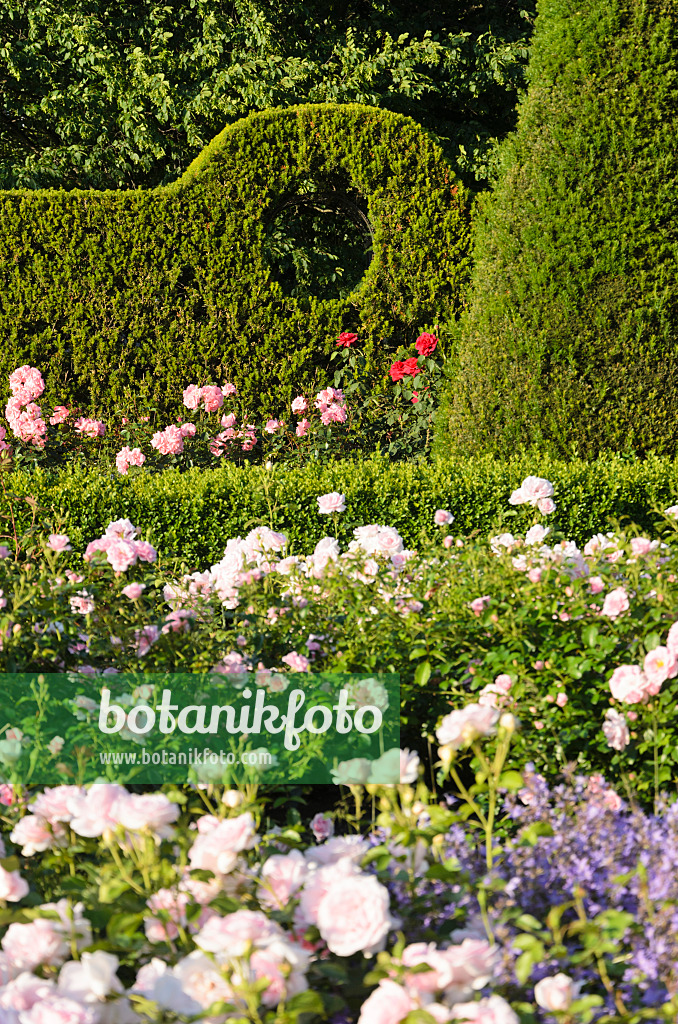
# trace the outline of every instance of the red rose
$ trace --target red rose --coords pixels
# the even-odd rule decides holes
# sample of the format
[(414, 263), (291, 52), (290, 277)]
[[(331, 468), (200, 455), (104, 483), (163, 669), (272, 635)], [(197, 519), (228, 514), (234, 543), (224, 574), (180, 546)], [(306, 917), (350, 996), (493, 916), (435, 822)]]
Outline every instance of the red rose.
[(411, 401), (414, 404), (418, 403), (419, 399), (419, 393), (415, 391), (414, 391), (412, 396)]
[(418, 360), (416, 357), (412, 357), (404, 361), (403, 366), (403, 371), (404, 375), (408, 375), (415, 376), (419, 371)]
[(433, 335), (425, 333), (419, 336), (415, 344), (415, 347), (419, 354), (423, 356), (428, 356), (433, 353), (439, 340)]
[(392, 381), (397, 382), (402, 380), (407, 372), (405, 369), (405, 363), (401, 361), (399, 362), (394, 362), (390, 369), (390, 374)]
[(336, 342), (336, 346), (340, 348), (347, 348), (354, 344), (358, 338), (357, 334), (346, 332), (342, 332)]

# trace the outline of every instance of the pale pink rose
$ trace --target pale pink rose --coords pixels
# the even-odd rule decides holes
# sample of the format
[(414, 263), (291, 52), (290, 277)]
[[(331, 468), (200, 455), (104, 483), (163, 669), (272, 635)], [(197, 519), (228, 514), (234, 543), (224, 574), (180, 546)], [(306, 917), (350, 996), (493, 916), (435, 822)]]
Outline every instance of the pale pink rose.
[(47, 541), (47, 547), (56, 552), (71, 551), (70, 539), (68, 535), (60, 534), (50, 534)]
[(629, 609), (630, 604), (627, 592), (623, 587), (618, 587), (608, 593), (605, 598), (602, 609), (601, 614), (612, 619), (616, 618)]
[(418, 1008), (416, 1001), (412, 998), (402, 986), (389, 979), (382, 979), (376, 988), (362, 1005), (357, 1024), (399, 1024), (412, 1011)]
[(124, 572), (137, 562), (137, 557), (136, 544), (120, 539), (111, 542), (106, 551), (107, 561), (111, 565), (115, 572)]
[(189, 409), (194, 410), (198, 408), (202, 397), (202, 389), (194, 384), (186, 388), (183, 393), (183, 404)]
[(53, 414), (50, 418), (50, 425), (57, 425), (65, 421), (70, 414), (68, 408), (64, 406), (56, 406), (53, 411)]
[(579, 985), (574, 983), (570, 977), (562, 973), (558, 973), (554, 976), (546, 977), (537, 983), (534, 988), (535, 1000), (539, 1006), (551, 1012), (564, 1012), (568, 1009), (578, 994)]
[(470, 608), (476, 616), (480, 616), (485, 608), (490, 604), (490, 596), (484, 596), (474, 599), (469, 606)]
[(48, 750), (52, 757), (56, 757), (60, 754), (65, 742), (64, 738), (59, 736), (54, 736), (48, 745)]
[(180, 425), (180, 430), (183, 437), (191, 437), (195, 436), (196, 432), (196, 427), (194, 423), (187, 422)]
[(331, 770), (331, 775), (334, 784), (339, 785), (363, 784), (366, 783), (371, 773), (371, 762), (364, 758), (356, 758), (345, 761), (339, 762), (336, 769)]
[(237, 395), (237, 386), (229, 382), (224, 382), (221, 389), (224, 397), (229, 397)]
[(678, 662), (673, 654), (669, 651), (667, 647), (659, 646), (648, 653), (644, 660), (644, 672), (649, 684), (647, 690), (650, 696), (656, 695), (660, 690), (662, 683), (668, 679), (673, 678), (678, 674)]
[(440, 509), (434, 513), (434, 521), (436, 525), (449, 525), (454, 521), (454, 516), (448, 511)]
[(136, 647), (136, 653), (139, 658), (145, 657), (161, 635), (161, 631), (159, 627), (155, 625), (150, 625), (134, 631), (134, 640)]
[(331, 492), (317, 498), (320, 514), (342, 513), (346, 507), (344, 495), (337, 492)]
[(264, 949), (255, 949), (249, 960), (249, 972), (255, 981), (267, 980), (268, 984), (261, 995), (261, 999), (264, 1006), (271, 1008), (309, 988), (303, 971), (308, 963), (308, 954), (299, 946), (284, 939), (278, 939), (266, 945)]
[(648, 681), (643, 671), (636, 665), (623, 665), (615, 669), (609, 683), (612, 696), (617, 700), (630, 704), (642, 702), (649, 694)]
[(568, 700), (567, 694), (561, 691), (557, 696), (555, 701), (558, 707), (563, 708), (567, 704)]
[(673, 657), (678, 659), (678, 622), (675, 622), (670, 628), (668, 634), (666, 644), (667, 649)]
[(59, 922), (44, 918), (37, 918), (27, 924), (15, 923), (10, 924), (2, 940), (2, 947), (12, 964), (23, 970), (31, 971), (40, 965), (60, 963), (67, 954), (68, 946), (59, 927)]
[(309, 659), (293, 650), (281, 658), (281, 661), (288, 665), (293, 672), (308, 672), (310, 669), (310, 663)]
[(261, 880), (257, 895), (260, 905), (265, 908), (273, 910), (283, 910), (302, 887), (308, 872), (308, 866), (302, 854), (297, 850), (292, 850), (288, 855), (272, 855), (264, 862), (261, 872)]
[(556, 506), (554, 502), (551, 498), (542, 498), (537, 503), (537, 508), (540, 513), (546, 515), (552, 514), (556, 510)]
[(85, 795), (85, 791), (77, 786), (64, 785), (52, 788), (47, 788), (38, 794), (31, 806), (32, 812), (54, 826), (61, 822), (69, 822), (73, 816), (70, 804), (72, 800)]
[(94, 953), (83, 952), (79, 961), (72, 960), (65, 963), (60, 970), (58, 982), (59, 991), (70, 997), (86, 1004), (100, 1003), (113, 993), (122, 993), (123, 988), (116, 974), (119, 963), (117, 956), (97, 949)]
[(19, 871), (7, 871), (0, 865), (0, 900), (5, 900), (9, 902), (17, 902), (24, 898), (29, 892), (29, 885), (21, 876)]
[(5, 545), (0, 545), (0, 559), (5, 559), (10, 557), (11, 553), (9, 548)]
[(394, 554), (402, 552), (404, 546), (402, 538), (396, 529), (391, 527), (381, 527), (376, 538), (376, 552), (381, 553), (390, 557)]
[(301, 437), (305, 436), (309, 429), (311, 424), (308, 419), (304, 418), (299, 421), (296, 426), (296, 436)]
[(162, 838), (169, 838), (173, 833), (171, 826), (177, 819), (179, 815), (179, 805), (172, 803), (163, 793), (146, 793), (144, 794), (126, 794), (118, 799), (113, 806), (111, 813), (116, 817), (119, 824), (131, 831), (142, 831), (147, 830)]
[(406, 748), (399, 750), (400, 784), (412, 784), (416, 782), (418, 777), (420, 761), (419, 754)]
[(291, 409), (293, 413), (298, 415), (307, 411), (308, 409), (308, 404), (306, 398), (303, 396), (297, 396), (291, 404)]
[(114, 521), (108, 524), (105, 533), (105, 537), (119, 538), (130, 541), (134, 539), (137, 534), (137, 530), (133, 525), (129, 519), (125, 518)]
[[(12, 784), (0, 784), (0, 805), (7, 806), (12, 806), (16, 800), (16, 794)], [(0, 838), (0, 857), (4, 857), (4, 846)]]
[(409, 945), (404, 949), (401, 958), (402, 965), (411, 968), (420, 967), (424, 965), (428, 966), (428, 971), (407, 972), (405, 976), (405, 983), (408, 990), (412, 992), (422, 993), (432, 993), (446, 989), (451, 984), (452, 974), (451, 966), (434, 943), (417, 942)]
[(454, 542), (454, 537), (448, 535), (448, 536), (444, 537), (442, 542), (444, 547), (448, 549), (453, 546)]
[(602, 578), (598, 576), (590, 577), (589, 582), (589, 589), (591, 593), (595, 595), (599, 593), (605, 588), (605, 584)]
[(49, 828), (46, 821), (37, 815), (30, 814), (25, 816), (18, 821), (10, 835), (11, 841), (22, 847), (22, 855), (28, 857), (38, 852), (42, 852), (52, 847), (55, 841), (55, 836)]
[(152, 943), (165, 943), (176, 938), (179, 934), (179, 926), (188, 929), (186, 911), (190, 901), (188, 893), (184, 892), (178, 892), (168, 889), (160, 889), (147, 900), (147, 906), (151, 912), (155, 913), (159, 911), (165, 912), (170, 920), (153, 916), (144, 918), (144, 929), (147, 939)]
[(197, 838), (189, 852), (189, 861), (193, 869), (205, 869), (221, 875), (228, 874), (236, 866), (239, 852), (253, 848), (258, 840), (251, 813), (247, 812), (236, 817), (227, 819), (215, 825), (210, 825)]
[(111, 783), (95, 783), (86, 791), (79, 791), (67, 801), (72, 815), (70, 826), (76, 834), (90, 838), (99, 837), (109, 830), (115, 830), (118, 824), (117, 810), (119, 806), (119, 801), (129, 796), (128, 791), (120, 785)]
[(20, 1024), (97, 1024), (98, 1016), (95, 1010), (78, 1001), (61, 996), (54, 995), (37, 1002), (28, 1010), (22, 1011), (19, 1015)]
[(137, 583), (131, 583), (124, 587), (121, 592), (124, 595), (130, 600), (138, 600), (146, 586), (145, 584)]
[(436, 737), (441, 745), (450, 746), (455, 749), (470, 745), (475, 739), (495, 733), (500, 714), (495, 708), (472, 703), (461, 709), (453, 711), (444, 717), (436, 731)]
[(525, 538), (525, 544), (529, 546), (536, 545), (541, 545), (550, 531), (550, 528), (547, 528), (539, 524), (536, 524), (527, 531)]
[(512, 680), (510, 675), (506, 673), (503, 673), (495, 677), (494, 684), (501, 693), (508, 694), (512, 686)]
[(157, 551), (151, 544), (145, 541), (135, 541), (134, 544), (137, 557), (142, 561), (150, 562), (151, 563), (156, 561), (157, 557)]
[(445, 988), (457, 990), (459, 999), (474, 990), (478, 990), (486, 986), (492, 978), (497, 958), (497, 948), (489, 944), (487, 940), (467, 937), (459, 944), (452, 945), (440, 952), (450, 971), (449, 980)]
[(221, 418), (221, 426), (227, 429), (231, 429), (235, 426), (237, 418), (235, 413), (231, 413), (229, 414), (224, 414)]
[(210, 918), (195, 937), (195, 943), (202, 950), (220, 957), (244, 956), (249, 945), (263, 946), (281, 934), (281, 927), (261, 912), (242, 909), (221, 917), (217, 916)]
[(331, 837), (334, 833), (334, 824), (332, 819), (319, 812), (310, 821), (309, 826), (317, 843), (323, 842)]
[(602, 730), (610, 747), (618, 751), (622, 751), (627, 746), (630, 741), (630, 735), (624, 715), (613, 709), (607, 709), (605, 716), (605, 721), (602, 727)]
[(374, 876), (356, 875), (338, 879), (329, 889), (318, 905), (317, 927), (330, 952), (338, 956), (350, 956), (359, 951), (369, 956), (384, 948), (387, 935), (394, 923), (389, 912), (389, 892)]
[(527, 476), (523, 481), (519, 489), (513, 491), (509, 499), (509, 504), (513, 505), (526, 503), (531, 505), (536, 506), (540, 500), (551, 498), (554, 492), (553, 485), (548, 481), (542, 478), (531, 476)]
[(637, 537), (631, 539), (631, 547), (632, 551), (635, 556), (642, 556), (648, 554), (653, 548), (653, 542), (647, 538), (641, 537)]
[(223, 393), (220, 387), (210, 385), (202, 388), (202, 398), (205, 410), (210, 413), (215, 412), (223, 405), (224, 398)]
[(460, 1020), (469, 1020), (474, 1021), (478, 1024), (520, 1024), (519, 1019), (508, 1003), (501, 996), (493, 995), (477, 1002), (459, 1003), (455, 1004), (453, 1008), (454, 1018)]
[(19, 1013), (29, 1009), (37, 1003), (42, 1001), (55, 993), (55, 986), (53, 981), (40, 978), (24, 970), (17, 975), (17, 968), (12, 966), (10, 962), (5, 959), (4, 954), (0, 954), (1, 959), (0, 966), (0, 1016), (7, 1024), (19, 1024)]

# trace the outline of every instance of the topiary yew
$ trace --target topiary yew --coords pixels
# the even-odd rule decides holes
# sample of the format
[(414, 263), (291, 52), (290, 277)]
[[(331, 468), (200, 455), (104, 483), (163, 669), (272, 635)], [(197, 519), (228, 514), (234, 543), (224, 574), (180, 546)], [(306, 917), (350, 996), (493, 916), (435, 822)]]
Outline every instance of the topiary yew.
[[(91, 415), (154, 408), (174, 415), (180, 412), (182, 390), (191, 383), (237, 383), (243, 413), (266, 415), (282, 412), (299, 388), (328, 384), (327, 368), (334, 341), (343, 329), (358, 332), (375, 382), (384, 376), (391, 352), (456, 311), (469, 268), (467, 194), (443, 158), (440, 148), (410, 118), (362, 105), (309, 105), (254, 114), (222, 131), (174, 184), (148, 191), (11, 191), (0, 193), (0, 385), (8, 398), (7, 376), (25, 362), (41, 368), (48, 383), (44, 400), (78, 404)], [(307, 209), (334, 207), (371, 241), (373, 258), (356, 288), (333, 298), (293, 288), (277, 264), (271, 237), (276, 218), (285, 208), (297, 210), (306, 204)]]
[(503, 144), (494, 193), (481, 200), (476, 222), (474, 264), (469, 307), (458, 326), (459, 353), (439, 421), (438, 451), (509, 453), (522, 446), (590, 457), (602, 450), (675, 453), (678, 440), (678, 153), (675, 139), (678, 104), (678, 3), (669, 0), (541, 0), (528, 71), (529, 88), (520, 106), (517, 132)]

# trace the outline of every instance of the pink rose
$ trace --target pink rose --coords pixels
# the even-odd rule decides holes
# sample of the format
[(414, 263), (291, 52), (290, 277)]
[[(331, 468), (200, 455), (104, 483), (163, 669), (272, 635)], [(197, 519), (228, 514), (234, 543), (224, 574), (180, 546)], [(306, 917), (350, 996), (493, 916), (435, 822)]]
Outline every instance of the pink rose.
[(180, 428), (175, 425), (170, 425), (163, 431), (156, 432), (153, 436), (150, 443), (161, 455), (173, 454), (180, 454), (184, 449), (184, 436)]
[(161, 838), (170, 838), (174, 832), (171, 826), (177, 819), (179, 815), (179, 805), (172, 803), (163, 793), (146, 793), (144, 794), (126, 794), (118, 798), (112, 808), (112, 813), (116, 818), (119, 824), (131, 831), (149, 831)]
[(615, 669), (609, 683), (612, 696), (617, 700), (627, 703), (638, 703), (644, 700), (649, 694), (647, 678), (641, 669), (634, 665), (623, 665)]
[(417, 1004), (402, 986), (389, 979), (382, 979), (379, 984), (362, 1005), (358, 1024), (399, 1024), (412, 1011), (418, 1008)]
[(659, 693), (662, 683), (668, 679), (673, 678), (678, 674), (678, 662), (673, 654), (669, 651), (667, 647), (659, 646), (647, 654), (644, 660), (644, 672), (649, 684), (646, 692), (653, 696)]
[(10, 835), (10, 839), (22, 848), (22, 855), (28, 857), (38, 852), (42, 852), (52, 847), (56, 838), (49, 828), (46, 821), (37, 815), (30, 814), (25, 816), (18, 821)]
[(138, 600), (146, 586), (145, 584), (137, 583), (131, 583), (122, 589), (121, 593), (131, 600)]
[(484, 596), (474, 599), (469, 606), (470, 608), (476, 616), (480, 616), (484, 610), (490, 603), (490, 596)]
[(29, 884), (23, 879), (18, 871), (7, 871), (0, 865), (0, 900), (5, 900), (9, 902), (17, 902), (24, 898), (29, 892)]
[[(630, 741), (630, 735), (624, 715), (613, 709), (607, 709), (605, 716), (605, 721), (602, 727), (603, 732), (610, 747), (618, 751), (622, 750), (627, 746)], [(629, 717), (634, 713), (629, 713)]]
[(293, 650), (281, 658), (281, 661), (288, 665), (293, 672), (308, 672), (310, 669), (310, 663), (309, 659)]
[(191, 437), (195, 436), (196, 432), (196, 427), (194, 423), (187, 422), (180, 425), (180, 430), (183, 437)]
[(221, 387), (209, 385), (202, 388), (202, 397), (205, 410), (210, 413), (217, 411), (223, 404), (224, 399)]
[(194, 384), (186, 388), (183, 393), (183, 404), (189, 409), (194, 410), (198, 408), (202, 397), (202, 389)]
[(264, 429), (266, 433), (272, 434), (276, 433), (284, 427), (284, 422), (280, 420), (276, 419), (269, 419), (266, 423)]
[(71, 550), (70, 539), (68, 535), (60, 534), (50, 534), (47, 541), (47, 547), (56, 552), (62, 552)]
[(318, 843), (323, 842), (331, 837), (334, 833), (334, 824), (331, 818), (319, 812), (310, 821), (309, 826), (315, 838)]
[(534, 988), (535, 1000), (539, 1006), (551, 1012), (564, 1012), (568, 1009), (578, 994), (579, 985), (574, 983), (570, 977), (562, 973), (558, 973), (554, 976), (546, 977), (537, 983)]
[(308, 402), (304, 396), (297, 396), (291, 404), (291, 409), (293, 413), (298, 415), (307, 411), (308, 409)]
[(605, 585), (603, 580), (599, 575), (594, 577), (590, 577), (589, 582), (589, 588), (590, 592), (594, 595), (600, 593), (604, 589)]
[(309, 429), (311, 424), (309, 420), (304, 418), (297, 423), (296, 430), (296, 436), (301, 437), (305, 436)]
[(342, 513), (346, 507), (344, 495), (337, 492), (331, 492), (317, 498), (320, 514)]
[(557, 696), (555, 701), (558, 707), (563, 708), (567, 704), (568, 700), (567, 694), (561, 691)]
[(678, 621), (670, 627), (666, 643), (666, 646), (668, 650), (673, 657), (678, 658)]
[(538, 502), (551, 498), (554, 492), (553, 486), (549, 481), (542, 478), (529, 476), (523, 480), (520, 488), (514, 491), (509, 498), (509, 504), (513, 505), (526, 503), (534, 506), (538, 506)]
[(242, 909), (222, 917), (216, 916), (211, 918), (195, 937), (196, 946), (207, 952), (226, 957), (243, 956), (250, 944), (257, 946), (265, 945), (280, 934), (279, 926), (260, 911), (251, 911)]
[(308, 866), (302, 854), (297, 850), (293, 850), (287, 855), (272, 855), (264, 862), (261, 872), (261, 880), (257, 893), (260, 905), (271, 910), (283, 910), (302, 887), (308, 872)]
[(233, 818), (229, 818), (217, 824), (208, 823), (208, 828), (198, 836), (189, 853), (189, 861), (192, 868), (210, 870), (217, 874), (228, 874), (236, 865), (239, 853), (253, 848), (258, 840), (254, 827), (252, 815), (248, 812)]
[(518, 1017), (507, 1002), (501, 996), (493, 995), (477, 1002), (459, 1003), (454, 1005), (453, 1011), (455, 1019), (474, 1021), (478, 1024), (521, 1024)]
[(227, 429), (231, 429), (235, 426), (237, 418), (235, 413), (231, 413), (229, 414), (224, 414), (221, 418), (221, 426)]
[(103, 437), (105, 433), (105, 424), (100, 421), (85, 417), (81, 417), (75, 421), (74, 427), (76, 431), (83, 434), (92, 439), (99, 437)]
[(629, 609), (630, 605), (628, 596), (626, 590), (622, 587), (618, 587), (608, 593), (605, 598), (602, 609), (601, 614), (607, 617), (614, 619)]
[(455, 749), (470, 745), (475, 739), (492, 734), (496, 729), (496, 725), (499, 719), (499, 712), (490, 706), (471, 703), (462, 709), (453, 711), (444, 717), (436, 731), (436, 737), (441, 745), (450, 746)]
[(350, 956), (359, 951), (371, 955), (384, 948), (387, 934), (394, 924), (389, 912), (389, 891), (373, 876), (357, 875), (341, 878), (332, 885), (319, 904), (317, 918), (317, 927), (330, 952), (340, 956)]
[(435, 512), (434, 521), (436, 525), (449, 525), (454, 521), (454, 516), (448, 511), (440, 509)]
[(94, 1009), (78, 1001), (61, 996), (51, 995), (37, 1002), (28, 1010), (20, 1012), (20, 1024), (97, 1024), (98, 1015)]
[(65, 421), (70, 414), (68, 408), (64, 406), (56, 406), (53, 411), (53, 414), (50, 419), (50, 425), (57, 425)]
[(551, 498), (543, 498), (538, 500), (537, 504), (537, 508), (540, 513), (545, 515), (552, 514), (556, 510), (556, 506)]
[(56, 964), (62, 961), (67, 953), (68, 947), (58, 926), (59, 922), (49, 919), (38, 918), (26, 924), (16, 923), (10, 924), (2, 940), (2, 947), (12, 963), (22, 970), (31, 971), (42, 964)]

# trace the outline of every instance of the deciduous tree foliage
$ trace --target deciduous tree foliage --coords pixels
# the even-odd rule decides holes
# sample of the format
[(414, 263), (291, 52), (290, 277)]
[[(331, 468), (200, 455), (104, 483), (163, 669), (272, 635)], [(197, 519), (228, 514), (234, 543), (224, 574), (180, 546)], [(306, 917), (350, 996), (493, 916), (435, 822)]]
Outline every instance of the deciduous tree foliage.
[(447, 157), (470, 183), (486, 176), (491, 142), (512, 127), (517, 88), (521, 85), (533, 0), (509, 0), (412, 3), (402, 0), (323, 0), (290, 3), (286, 0), (115, 0), (0, 0), (0, 188), (146, 188), (176, 180), (200, 151), (223, 128), (253, 111), (308, 102), (363, 103), (410, 115), (439, 136)]

